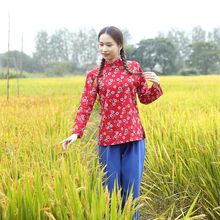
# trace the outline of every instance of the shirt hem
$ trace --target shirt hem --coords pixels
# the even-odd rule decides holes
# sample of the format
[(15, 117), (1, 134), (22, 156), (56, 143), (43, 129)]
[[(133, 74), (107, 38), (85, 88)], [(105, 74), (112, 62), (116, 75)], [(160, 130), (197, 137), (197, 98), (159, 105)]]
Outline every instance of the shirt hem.
[(147, 138), (143, 135), (142, 137), (136, 138), (132, 140), (126, 141), (121, 141), (116, 143), (108, 144), (103, 144), (98, 142), (98, 146), (102, 146), (105, 147), (109, 146), (113, 146), (126, 143), (131, 142), (142, 140), (146, 139)]

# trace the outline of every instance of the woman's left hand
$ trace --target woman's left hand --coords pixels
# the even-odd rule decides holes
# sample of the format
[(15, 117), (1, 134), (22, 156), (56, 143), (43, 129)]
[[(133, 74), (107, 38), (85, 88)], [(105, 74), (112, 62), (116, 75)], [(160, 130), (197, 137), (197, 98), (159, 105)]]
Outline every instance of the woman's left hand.
[(143, 74), (144, 78), (148, 81), (150, 81), (154, 83), (159, 84), (160, 83), (160, 79), (159, 76), (155, 75), (157, 74), (153, 72), (143, 72)]

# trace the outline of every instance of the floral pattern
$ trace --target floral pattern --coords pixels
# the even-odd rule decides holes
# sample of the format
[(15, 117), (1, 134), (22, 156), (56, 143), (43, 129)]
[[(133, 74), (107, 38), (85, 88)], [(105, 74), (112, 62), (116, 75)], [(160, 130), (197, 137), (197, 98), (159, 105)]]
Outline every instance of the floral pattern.
[[(80, 105), (72, 129), (72, 133), (78, 134), (80, 138), (82, 137), (87, 123), (97, 96), (98, 94), (101, 107), (101, 118), (99, 128), (99, 132), (98, 145), (105, 146), (113, 145), (138, 140), (145, 138), (145, 133), (141, 123), (137, 106), (137, 95), (141, 103), (148, 104), (154, 101), (162, 95), (163, 93), (160, 85), (154, 84), (149, 88), (148, 87), (145, 78), (141, 75), (130, 74), (123, 67), (121, 59), (118, 59), (112, 63), (106, 62), (102, 72), (102, 75), (97, 78), (96, 76), (100, 68), (96, 68), (88, 72), (87, 75), (84, 90), (82, 94)], [(134, 72), (142, 72), (142, 70), (136, 61), (127, 61), (128, 67)]]

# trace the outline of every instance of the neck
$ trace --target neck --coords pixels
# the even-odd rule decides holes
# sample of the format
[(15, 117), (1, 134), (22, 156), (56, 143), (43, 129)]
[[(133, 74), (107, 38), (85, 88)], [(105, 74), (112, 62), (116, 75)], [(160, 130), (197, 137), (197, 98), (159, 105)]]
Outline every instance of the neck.
[(120, 56), (117, 57), (111, 60), (105, 60), (109, 63), (112, 63), (121, 58), (120, 57)]

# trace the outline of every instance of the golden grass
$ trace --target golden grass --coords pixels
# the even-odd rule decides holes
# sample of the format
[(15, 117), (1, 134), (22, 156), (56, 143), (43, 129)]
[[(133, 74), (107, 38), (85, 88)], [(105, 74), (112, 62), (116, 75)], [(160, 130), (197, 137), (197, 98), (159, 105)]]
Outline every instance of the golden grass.
[[(83, 139), (74, 143), (68, 151), (63, 152), (59, 142), (70, 134), (70, 129), (77, 110), (84, 83), (84, 77), (63, 78), (20, 79), (20, 97), (16, 97), (16, 80), (11, 80), (10, 99), (7, 103), (5, 94), (6, 80), (0, 80), (0, 219), (130, 219), (136, 209), (128, 203), (123, 213), (120, 212), (120, 195), (115, 194), (111, 202), (108, 193), (102, 187), (102, 173), (99, 168), (96, 148), (98, 115), (96, 107), (88, 124), (88, 128)], [(220, 120), (219, 116), (220, 104), (220, 76), (211, 75), (209, 76), (172, 77), (161, 77), (161, 83), (164, 93), (160, 99), (147, 106), (139, 104), (140, 113), (147, 137), (147, 153), (142, 188), (142, 202), (141, 215), (143, 219), (220, 219), (220, 198), (219, 194), (220, 184), (219, 158), (220, 154), (219, 138)]]

